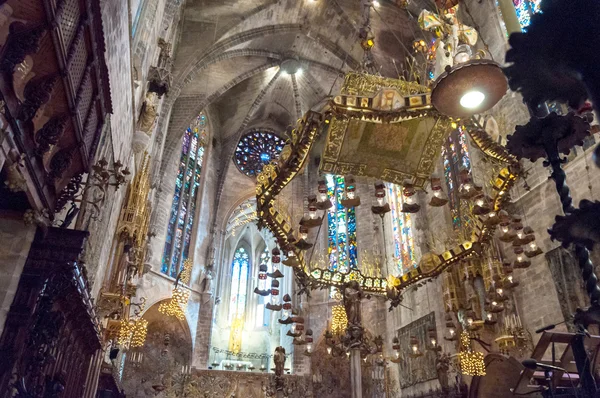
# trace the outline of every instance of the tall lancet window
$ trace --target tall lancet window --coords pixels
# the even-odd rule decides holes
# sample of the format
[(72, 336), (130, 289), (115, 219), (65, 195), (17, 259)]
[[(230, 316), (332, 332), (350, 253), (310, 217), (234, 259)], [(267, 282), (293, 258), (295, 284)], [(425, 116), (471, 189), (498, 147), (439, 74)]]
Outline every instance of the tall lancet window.
[(413, 237), (413, 218), (410, 213), (404, 213), (401, 211), (403, 202), (402, 187), (398, 185), (389, 183), (387, 184), (389, 196), (389, 201), (391, 212), (392, 231), (394, 252), (393, 257), (393, 261), (400, 275), (410, 271), (417, 266)]
[(333, 205), (328, 211), (327, 215), (328, 223), (328, 251), (330, 267), (331, 270), (338, 270), (342, 272), (347, 272), (351, 269), (357, 268), (357, 245), (356, 222), (356, 213), (354, 208), (347, 209), (341, 204), (341, 200), (344, 199), (345, 181), (343, 176), (326, 175), (326, 180), (328, 191), (328, 196)]
[(452, 216), (452, 221), (454, 229), (458, 229), (469, 220), (464, 219), (467, 213), (461, 209), (461, 202), (457, 192), (460, 184), (459, 173), (463, 169), (471, 172), (471, 162), (465, 133), (462, 128), (458, 128), (451, 133), (442, 149), (442, 157), (443, 161), (444, 175), (448, 190), (449, 203)]
[(204, 153), (207, 136), (206, 123), (206, 116), (201, 113), (187, 129), (184, 134), (178, 172), (175, 183), (175, 189), (169, 221), (162, 263), (162, 272), (172, 277), (176, 277), (183, 267), (183, 261), (188, 257), (195, 216)]
[(236, 353), (241, 352), (242, 339), (244, 324), (244, 318), (246, 305), (247, 285), (250, 267), (250, 260), (248, 251), (243, 247), (239, 246), (234, 254), (231, 269), (231, 289), (229, 305), (228, 323), (231, 328), (229, 342), (229, 351)]
[(231, 325), (237, 321), (235, 320), (241, 320), (243, 321), (246, 303), (246, 298), (247, 284), (250, 266), (249, 252), (243, 247), (239, 247), (235, 252), (232, 263), (231, 286), (230, 304), (229, 313), (229, 324)]

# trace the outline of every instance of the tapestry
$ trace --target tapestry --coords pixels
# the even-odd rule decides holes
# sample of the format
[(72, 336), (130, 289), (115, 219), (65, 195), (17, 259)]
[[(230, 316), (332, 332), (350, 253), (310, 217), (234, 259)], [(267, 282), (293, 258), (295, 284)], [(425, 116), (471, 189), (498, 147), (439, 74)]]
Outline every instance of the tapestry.
[(447, 119), (436, 115), (432, 112), (424, 112), (424, 116), (395, 123), (379, 123), (365, 120), (342, 118), (333, 118), (329, 128), (320, 167), (322, 172), (329, 174), (344, 175), (367, 176), (398, 184), (408, 181), (418, 187), (422, 187), (433, 171), (442, 146), (450, 131), (450, 124)]
[[(430, 329), (436, 330), (435, 315), (435, 311), (403, 327), (398, 330), (398, 335), (400, 346), (400, 354), (401, 362), (399, 363), (400, 387), (405, 388), (437, 378), (436, 365), (436, 355), (434, 351), (426, 349), (430, 344), (430, 339), (427, 332)], [(412, 336), (416, 337), (419, 343), (420, 352), (424, 355), (414, 358), (410, 356), (412, 350), (410, 342)]]

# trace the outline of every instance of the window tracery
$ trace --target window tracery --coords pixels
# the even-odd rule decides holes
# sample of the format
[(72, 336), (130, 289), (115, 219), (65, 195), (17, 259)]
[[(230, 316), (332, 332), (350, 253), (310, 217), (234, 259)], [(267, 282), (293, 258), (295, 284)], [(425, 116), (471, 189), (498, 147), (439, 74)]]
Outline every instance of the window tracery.
[(183, 267), (183, 261), (188, 257), (196, 210), (198, 189), (199, 188), (207, 134), (206, 127), (206, 117), (202, 112), (187, 129), (184, 134), (178, 172), (175, 184), (175, 189), (168, 226), (161, 271), (172, 277), (176, 277)]
[(461, 203), (458, 194), (458, 188), (460, 184), (459, 175), (460, 170), (466, 170), (471, 172), (471, 163), (466, 136), (464, 130), (460, 127), (451, 133), (446, 142), (442, 147), (442, 154), (444, 175), (448, 191), (448, 195), (452, 218), (452, 222), (454, 229), (458, 229), (463, 225), (465, 220), (460, 219), (465, 216), (461, 210)]
[(246, 300), (247, 284), (250, 266), (250, 259), (248, 253), (244, 247), (239, 247), (235, 252), (232, 263), (230, 304), (228, 320), (229, 324), (232, 325), (240, 320), (243, 322), (246, 304)]
[(328, 252), (330, 269), (348, 273), (352, 269), (357, 268), (357, 245), (356, 222), (356, 213), (355, 208), (346, 209), (340, 202), (344, 198), (345, 180), (343, 176), (325, 175), (328, 192), (328, 196), (333, 205), (327, 212), (328, 226)]
[(394, 264), (401, 275), (417, 267), (416, 254), (415, 256), (413, 233), (413, 221), (410, 213), (401, 212), (403, 202), (402, 187), (395, 184), (388, 183), (389, 201), (391, 211), (392, 229), (392, 233), (394, 245)]
[(235, 164), (241, 172), (249, 176), (253, 177), (259, 174), (264, 166), (274, 160), (278, 159), (284, 145), (284, 141), (278, 136), (270, 132), (262, 130), (254, 130), (241, 138), (237, 145), (234, 157)]

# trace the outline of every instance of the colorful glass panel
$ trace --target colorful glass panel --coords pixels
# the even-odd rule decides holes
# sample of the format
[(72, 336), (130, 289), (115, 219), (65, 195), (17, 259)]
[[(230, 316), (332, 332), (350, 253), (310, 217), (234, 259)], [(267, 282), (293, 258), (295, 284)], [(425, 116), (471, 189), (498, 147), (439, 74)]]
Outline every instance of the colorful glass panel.
[(205, 144), (207, 135), (206, 126), (206, 118), (205, 114), (200, 114), (185, 132), (183, 139), (178, 171), (175, 183), (175, 189), (167, 231), (161, 270), (165, 274), (175, 278), (182, 269), (184, 260), (188, 257), (189, 253), (196, 209), (197, 195), (200, 181)]
[(328, 227), (328, 251), (330, 270), (337, 270), (346, 273), (353, 269), (357, 268), (357, 242), (356, 213), (354, 208), (347, 209), (340, 203), (344, 197), (345, 181), (343, 176), (326, 175), (326, 180), (329, 200), (332, 202), (332, 207), (327, 211)]
[(471, 172), (471, 161), (465, 132), (461, 126), (450, 134), (446, 143), (442, 148), (442, 154), (444, 174), (445, 179), (448, 190), (449, 203), (452, 217), (452, 221), (454, 229), (460, 228), (466, 220), (461, 220), (461, 204), (458, 195), (458, 187), (460, 183), (458, 179), (460, 170), (464, 169)]
[(261, 130), (254, 130), (244, 135), (238, 142), (234, 156), (234, 162), (240, 171), (249, 176), (255, 176), (259, 174), (264, 166), (272, 161), (277, 160), (284, 146), (284, 141), (279, 137), (273, 133)]
[(229, 315), (228, 319), (231, 326), (235, 320), (239, 319), (243, 320), (246, 303), (246, 294), (248, 277), (250, 266), (249, 256), (247, 251), (243, 247), (239, 247), (235, 252), (232, 264), (231, 289)]
[(392, 234), (394, 242), (394, 262), (400, 275), (410, 271), (412, 269), (417, 267), (417, 264), (414, 247), (412, 218), (410, 213), (403, 213), (401, 210), (403, 202), (402, 187), (395, 184), (387, 184), (389, 197), (389, 202), (391, 210), (392, 230)]
[(526, 31), (526, 28), (530, 25), (531, 21), (531, 16), (536, 13), (540, 12), (541, 0), (512, 0), (516, 10), (517, 17), (523, 31)]

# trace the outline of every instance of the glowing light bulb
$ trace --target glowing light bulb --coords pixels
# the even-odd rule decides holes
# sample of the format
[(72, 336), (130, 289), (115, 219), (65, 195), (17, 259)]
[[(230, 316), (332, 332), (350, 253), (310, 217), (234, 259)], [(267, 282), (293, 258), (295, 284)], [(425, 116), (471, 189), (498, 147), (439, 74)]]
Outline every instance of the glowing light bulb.
[(354, 199), (355, 197), (355, 192), (351, 191), (347, 191), (347, 198), (350, 199)]
[(320, 193), (319, 196), (321, 202), (325, 202), (323, 201), (327, 200), (327, 194), (325, 193)]
[(413, 204), (414, 202), (414, 198), (411, 196), (407, 197), (405, 197), (405, 202), (408, 204)]
[(492, 301), (491, 305), (492, 303), (492, 306), (497, 306), (497, 302), (496, 301)]
[(523, 238), (523, 234), (520, 230), (517, 234), (518, 238), (521, 239)]
[(377, 202), (379, 206), (383, 206), (384, 204), (385, 199), (383, 198), (377, 198)]
[(399, 358), (400, 356), (400, 352), (397, 351), (395, 354), (396, 358)]
[(375, 7), (379, 7), (380, 5), (379, 1), (375, 0), (374, 2), (373, 0), (373, 6)]
[(316, 209), (309, 209), (309, 216), (311, 219), (315, 219), (317, 217), (317, 213)]
[(290, 313), (289, 310), (285, 310), (285, 308), (282, 312), (283, 318), (285, 318), (289, 317)]
[(468, 92), (461, 97), (460, 102), (461, 106), (468, 109), (472, 109), (477, 107), (483, 103), (485, 96), (482, 92), (475, 90)]
[(308, 237), (308, 233), (304, 232), (302, 233), (300, 233), (300, 237), (302, 240), (306, 240)]
[(449, 328), (449, 332), (451, 336), (454, 336), (456, 332), (455, 331), (452, 327), (450, 330)]
[(327, 350), (328, 354), (332, 354), (332, 347), (327, 347)]
[(413, 353), (417, 353), (418, 349), (418, 346), (417, 345), (413, 345), (412, 347)]
[(503, 289), (501, 288), (497, 288), (496, 291), (498, 295), (502, 295), (503, 293)]
[(517, 256), (517, 259), (520, 263), (523, 259), (522, 255), (518, 255), (520, 256)]
[(467, 322), (470, 327), (472, 325), (474, 320), (473, 319), (469, 317), (468, 319), (467, 317)]
[(296, 332), (296, 325), (295, 323), (291, 325), (291, 332), (294, 333)]
[(535, 242), (531, 242), (530, 244), (530, 248), (533, 250), (536, 250), (537, 248), (537, 246)]
[(502, 228), (501, 228), (503, 233), (508, 233), (509, 229), (509, 227), (507, 226), (502, 226)]
[(489, 218), (492, 218), (496, 216), (496, 212), (492, 212), (489, 214)]
[(513, 281), (513, 276), (511, 275), (510, 274), (507, 278), (510, 283), (514, 282)]
[(491, 321), (492, 319), (492, 314), (490, 313), (487, 314), (487, 319)]
[(347, 353), (346, 351), (347, 358), (349, 358), (350, 354), (349, 350)]
[(364, 357), (363, 360), (366, 364), (367, 361), (367, 357)]
[(440, 198), (441, 196), (441, 191), (439, 190), (435, 190), (437, 191), (434, 191), (433, 195), (437, 198)]
[(434, 338), (432, 338), (431, 341), (431, 345), (435, 347), (437, 343), (436, 339)]
[(309, 353), (312, 352), (312, 345), (313, 344), (309, 343), (307, 345), (307, 350)]
[(476, 201), (476, 205), (480, 207), (481, 207), (485, 204), (484, 203), (483, 199), (479, 199)]

